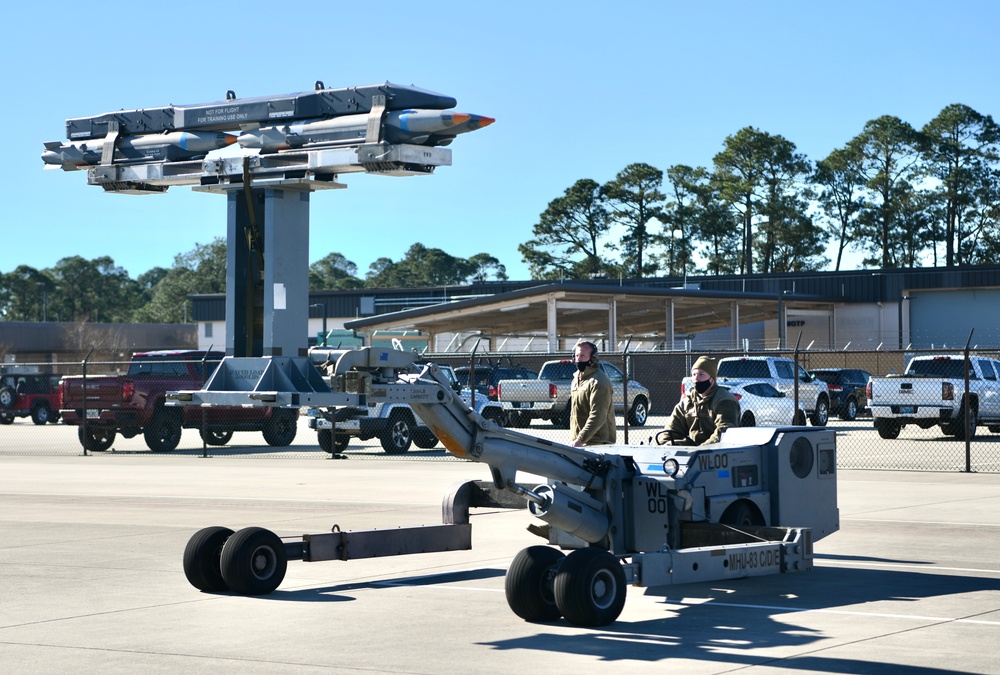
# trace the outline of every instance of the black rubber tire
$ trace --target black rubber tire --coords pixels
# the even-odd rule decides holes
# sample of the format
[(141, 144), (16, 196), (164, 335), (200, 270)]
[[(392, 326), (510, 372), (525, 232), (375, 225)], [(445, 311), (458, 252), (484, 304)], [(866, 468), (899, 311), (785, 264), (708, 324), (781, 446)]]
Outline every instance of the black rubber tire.
[(560, 413), (555, 417), (551, 419), (552, 426), (562, 429), (569, 429), (570, 425), (570, 411), (567, 406), (567, 409)]
[(648, 401), (642, 396), (638, 396), (633, 402), (628, 414), (629, 425), (640, 427), (645, 426), (648, 419), (649, 413)]
[(389, 413), (389, 428), (379, 439), (384, 452), (388, 454), (401, 454), (407, 452), (412, 444), (415, 425), (411, 416), (402, 411), (395, 410)]
[(317, 441), (320, 449), (329, 454), (333, 454), (333, 432), (329, 429), (319, 429), (317, 432)]
[(799, 409), (793, 417), (792, 426), (805, 426), (807, 421), (805, 412), (803, 410)]
[(530, 622), (547, 622), (559, 619), (562, 615), (555, 601), (554, 590), (554, 580), (560, 564), (565, 557), (561, 550), (548, 546), (532, 546), (522, 550), (513, 558), (505, 577), (505, 593), (509, 607), (519, 617)]
[(507, 415), (509, 427), (514, 428), (526, 428), (530, 426), (531, 418), (526, 413), (520, 412), (511, 412)]
[(270, 593), (278, 587), (283, 579), (287, 568), (287, 556), (283, 542), (271, 531), (258, 527), (249, 527), (240, 530), (229, 537), (222, 549), (220, 563), (222, 577), (229, 589), (235, 593), (246, 595), (261, 595)]
[(842, 406), (840, 412), (840, 419), (847, 421), (852, 421), (857, 418), (858, 412), (858, 407), (856, 399), (853, 397), (849, 397), (846, 402)]
[[(951, 435), (961, 440), (965, 440), (965, 427), (966, 407), (963, 405), (958, 414), (954, 419), (944, 430), (946, 434)], [(970, 439), (975, 438), (978, 430), (977, 420), (978, 412), (974, 406), (969, 421)]]
[(418, 427), (414, 430), (413, 437), (413, 442), (418, 448), (425, 449), (433, 449), (438, 443), (438, 439), (428, 427)]
[(506, 427), (507, 425), (503, 412), (493, 408), (484, 411), (482, 415), (484, 419), (491, 421), (502, 427)]
[(6, 409), (10, 409), (17, 403), (18, 395), (15, 389), (9, 386), (0, 387), (0, 408)]
[(5, 425), (9, 425), (13, 423), (14, 419), (14, 415), (9, 413), (0, 413), (0, 424)]
[(618, 558), (602, 548), (588, 547), (571, 552), (562, 562), (554, 578), (554, 594), (557, 607), (567, 621), (578, 626), (592, 627), (608, 625), (617, 619), (624, 607), (627, 590), (624, 571)]
[(319, 429), (317, 433), (318, 444), (323, 451), (329, 454), (340, 454), (348, 448), (350, 436), (346, 434), (338, 434), (334, 437), (333, 431), (329, 429)]
[(736, 527), (759, 526), (763, 526), (764, 522), (756, 508), (751, 504), (746, 501), (740, 500), (730, 504), (723, 513), (719, 521), (722, 524)]
[(191, 585), (201, 591), (212, 593), (224, 592), (230, 589), (222, 577), (221, 568), (221, 553), (225, 543), (233, 533), (232, 529), (216, 526), (211, 526), (198, 531), (189, 540), (185, 548), (183, 556), (183, 566), (185, 575)]
[(822, 397), (817, 400), (816, 407), (813, 414), (810, 418), (813, 426), (826, 426), (829, 420), (829, 402), (827, 398)]
[(748, 411), (743, 413), (740, 422), (740, 427), (756, 427), (756, 421), (754, 416), (752, 412)]
[(43, 425), (50, 422), (52, 414), (48, 401), (41, 401), (34, 406), (31, 412), (31, 417), (34, 424), (39, 425)]
[(230, 442), (234, 434), (233, 430), (208, 429), (200, 428), (200, 434), (206, 445), (215, 446), (223, 446)]
[(878, 418), (874, 419), (874, 426), (879, 435), (883, 439), (891, 440), (898, 438), (902, 427), (900, 423), (893, 420)]
[(272, 447), (284, 447), (289, 445), (293, 442), (297, 432), (298, 411), (292, 409), (272, 408), (271, 414), (262, 431), (265, 442)]
[(175, 449), (180, 441), (182, 429), (179, 411), (161, 410), (154, 413), (150, 423), (143, 428), (143, 436), (147, 447), (154, 452), (169, 452)]
[(112, 445), (116, 436), (116, 429), (105, 427), (96, 427), (88, 425), (87, 430), (87, 438), (85, 443), (84, 437), (83, 426), (78, 427), (78, 438), (82, 446), (85, 450), (93, 452), (103, 452), (109, 449)]

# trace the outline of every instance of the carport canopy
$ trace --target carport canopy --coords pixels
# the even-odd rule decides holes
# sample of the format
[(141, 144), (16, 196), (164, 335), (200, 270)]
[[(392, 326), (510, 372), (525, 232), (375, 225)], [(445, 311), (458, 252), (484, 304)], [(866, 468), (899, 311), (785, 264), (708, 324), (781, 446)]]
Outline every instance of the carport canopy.
[(371, 335), (377, 331), (417, 330), (428, 335), (475, 333), (493, 340), (506, 337), (544, 337), (549, 352), (559, 351), (559, 341), (582, 337), (604, 337), (610, 345), (618, 345), (620, 336), (639, 336), (665, 342), (666, 349), (674, 349), (676, 337), (729, 326), (734, 345), (739, 343), (739, 325), (779, 318), (779, 340), (785, 344), (785, 313), (792, 308), (799, 311), (831, 311), (837, 300), (809, 296), (760, 293), (738, 293), (689, 289), (633, 287), (629, 286), (552, 283), (485, 297), (453, 301), (432, 306), (405, 310), (345, 322), (345, 328)]

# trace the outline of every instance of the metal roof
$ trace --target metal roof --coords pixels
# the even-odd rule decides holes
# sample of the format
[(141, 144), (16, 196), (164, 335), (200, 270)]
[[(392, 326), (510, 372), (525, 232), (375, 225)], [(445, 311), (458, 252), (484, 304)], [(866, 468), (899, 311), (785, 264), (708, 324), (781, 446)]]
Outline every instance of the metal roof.
[(665, 335), (669, 318), (668, 309), (672, 304), (674, 332), (699, 332), (731, 325), (735, 308), (740, 324), (778, 318), (781, 311), (788, 308), (829, 309), (843, 298), (767, 293), (655, 288), (613, 285), (553, 283), (517, 290), (488, 297), (444, 303), (432, 306), (395, 312), (345, 322), (345, 328), (363, 331), (413, 329), (428, 333), (460, 332), (475, 330), (487, 335), (512, 335), (545, 334), (548, 329), (550, 312), (554, 312), (561, 336), (607, 334), (612, 320), (618, 335)]

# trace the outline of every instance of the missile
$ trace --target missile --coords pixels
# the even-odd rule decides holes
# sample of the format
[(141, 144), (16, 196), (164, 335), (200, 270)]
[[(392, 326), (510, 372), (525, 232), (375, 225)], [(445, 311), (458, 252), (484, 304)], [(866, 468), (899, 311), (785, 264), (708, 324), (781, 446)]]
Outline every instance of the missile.
[[(263, 154), (306, 148), (358, 144), (363, 143), (367, 135), (367, 115), (349, 115), (329, 119), (304, 121), (299, 123), (245, 130), (237, 139), (240, 146), (247, 149), (257, 149)], [(410, 109), (385, 113), (381, 139), (389, 143), (440, 146), (449, 145), (456, 135), (473, 131), (492, 124), (495, 120), (484, 116), (438, 110)]]
[[(115, 145), (114, 163), (127, 163), (189, 160), (202, 158), (209, 152), (229, 146), (238, 140), (236, 136), (218, 132), (168, 132), (160, 134), (145, 134), (121, 137)], [(46, 149), (41, 155), (47, 169), (61, 168), (69, 171), (100, 164), (103, 156), (104, 138), (91, 141), (80, 141), (65, 143), (55, 141), (43, 143)]]

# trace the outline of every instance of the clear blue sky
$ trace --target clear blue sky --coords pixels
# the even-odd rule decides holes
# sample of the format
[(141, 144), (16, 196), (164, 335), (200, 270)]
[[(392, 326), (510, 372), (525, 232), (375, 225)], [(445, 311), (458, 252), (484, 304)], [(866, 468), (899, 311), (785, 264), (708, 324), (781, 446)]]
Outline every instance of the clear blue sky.
[(0, 273), (25, 264), (44, 270), (65, 256), (110, 256), (134, 277), (226, 232), (225, 199), (177, 187), (159, 196), (110, 195), (87, 185), (85, 172), (43, 171), (40, 156), (45, 140), (65, 140), (65, 119), (118, 109), (218, 101), (232, 88), (241, 98), (310, 90), (317, 79), (332, 87), (389, 82), (411, 84), (456, 97), (459, 111), (496, 117), (494, 126), (455, 139), (452, 164), (427, 177), (344, 176), (348, 188), (312, 196), (310, 262), (337, 251), (357, 264), (360, 277), (379, 256), (399, 260), (415, 241), (463, 257), (486, 251), (504, 262), (512, 279), (529, 278), (517, 250), (548, 203), (581, 177), (606, 182), (631, 162), (645, 162), (664, 170), (678, 163), (708, 167), (727, 136), (748, 125), (785, 137), (815, 161), (858, 134), (867, 121), (889, 113), (920, 128), (948, 104), (961, 103), (1000, 118), (1000, 53), (994, 32), (1000, 23), (1000, 4), (991, 0), (941, 2), (791, 2), (590, 2), (420, 3), (250, 2), (236, 3), (139, 3), (88, 5), (77, 2), (15, 2), (5, 12), (1, 117), (7, 140), (2, 179), (4, 218)]

